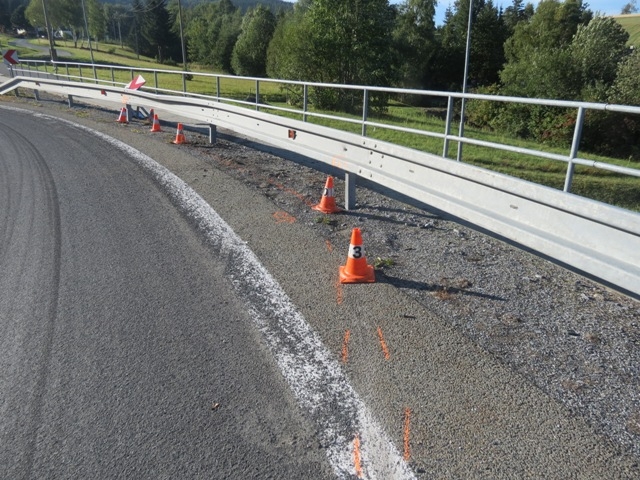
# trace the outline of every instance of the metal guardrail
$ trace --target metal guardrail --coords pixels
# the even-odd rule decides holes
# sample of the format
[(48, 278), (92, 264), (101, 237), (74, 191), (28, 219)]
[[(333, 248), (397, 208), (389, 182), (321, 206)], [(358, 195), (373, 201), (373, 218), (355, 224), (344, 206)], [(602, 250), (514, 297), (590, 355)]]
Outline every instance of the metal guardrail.
[[(82, 83), (49, 79), (47, 74), (36, 77), (16, 77), (0, 86), (0, 95), (20, 87), (73, 97), (107, 100), (120, 105), (125, 101), (140, 106), (164, 110), (211, 125), (229, 129), (268, 144), (305, 155), (343, 170), (347, 181), (347, 204), (354, 204), (355, 178), (362, 177), (389, 188), (541, 253), (640, 298), (640, 214), (514, 178), (467, 164), (359, 135), (259, 111), (258, 104), (255, 110), (225, 102), (221, 98), (186, 95), (180, 96), (128, 90), (100, 82)], [(446, 133), (442, 140), (463, 140)], [(460, 95), (439, 93), (453, 98)], [(564, 106), (570, 102), (557, 102)], [(587, 108), (581, 103), (578, 108)]]
[[(13, 66), (10, 73), (31, 76), (44, 75), (48, 77), (124, 87), (127, 82), (116, 81), (115, 72), (126, 72), (132, 80), (136, 74), (153, 74), (153, 86), (143, 87), (143, 91), (200, 98), (215, 98), (219, 101), (253, 108), (300, 115), (305, 122), (310, 117), (337, 120), (346, 123), (359, 125), (363, 136), (367, 136), (367, 127), (379, 128), (443, 139), (442, 157), (448, 157), (450, 142), (484, 147), (567, 163), (567, 169), (564, 185), (564, 192), (570, 192), (576, 165), (580, 165), (631, 176), (640, 177), (640, 169), (632, 168), (578, 157), (585, 115), (588, 110), (640, 114), (640, 107), (595, 103), (538, 99), (408, 89), (317, 83), (194, 72), (68, 62), (35, 60), (23, 60), (24, 67)], [(563, 155), (469, 138), (452, 134), (452, 125), (454, 118), (455, 101), (464, 99), (506, 103), (514, 103), (572, 109), (577, 111), (572, 143), (568, 155)], [(369, 120), (369, 99), (373, 93), (400, 94), (447, 99), (447, 114), (443, 133), (377, 122)], [(310, 89), (322, 88), (358, 91), (362, 92), (362, 113), (358, 118), (308, 111)], [(260, 86), (267, 84), (302, 88), (302, 109), (289, 108), (261, 103)], [(239, 79), (254, 83), (254, 100), (250, 102), (221, 96), (221, 81), (226, 79), (235, 81)], [(215, 94), (205, 95), (187, 90), (187, 79), (194, 77), (210, 78), (215, 85)], [(161, 88), (159, 84), (159, 74), (181, 76), (182, 92)], [(83, 69), (91, 69), (92, 77), (82, 76)], [(108, 72), (107, 79), (99, 77), (99, 72)], [(79, 75), (72, 75), (69, 71), (78, 69)], [(458, 160), (463, 160), (460, 153)]]

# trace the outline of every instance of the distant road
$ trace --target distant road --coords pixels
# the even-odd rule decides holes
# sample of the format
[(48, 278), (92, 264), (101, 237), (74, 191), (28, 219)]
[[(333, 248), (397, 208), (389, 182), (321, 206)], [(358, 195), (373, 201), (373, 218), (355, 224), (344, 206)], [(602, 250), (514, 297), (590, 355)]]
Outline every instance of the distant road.
[[(30, 43), (28, 39), (18, 38), (8, 42), (10, 45), (34, 49), (42, 52), (49, 53), (49, 46)], [(65, 50), (61, 49), (56, 46), (56, 51), (59, 56), (68, 57), (72, 57), (71, 53)]]
[(121, 152), (116, 156), (110, 145), (86, 132), (48, 118), (3, 111), (0, 117), (0, 411), (0, 479), (43, 478), (326, 478), (332, 476), (325, 452), (318, 446), (314, 429), (299, 412), (297, 404), (271, 356), (259, 340), (248, 315), (225, 278), (224, 266), (207, 250), (165, 195)]

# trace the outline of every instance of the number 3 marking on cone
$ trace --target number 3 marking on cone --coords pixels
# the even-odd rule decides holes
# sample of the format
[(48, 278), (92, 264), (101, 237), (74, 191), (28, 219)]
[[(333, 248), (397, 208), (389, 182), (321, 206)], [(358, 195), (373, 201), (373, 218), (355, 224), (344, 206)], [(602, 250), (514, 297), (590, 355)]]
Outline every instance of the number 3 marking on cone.
[(362, 256), (362, 246), (352, 246), (352, 250), (351, 254), (352, 258), (357, 259), (361, 258)]

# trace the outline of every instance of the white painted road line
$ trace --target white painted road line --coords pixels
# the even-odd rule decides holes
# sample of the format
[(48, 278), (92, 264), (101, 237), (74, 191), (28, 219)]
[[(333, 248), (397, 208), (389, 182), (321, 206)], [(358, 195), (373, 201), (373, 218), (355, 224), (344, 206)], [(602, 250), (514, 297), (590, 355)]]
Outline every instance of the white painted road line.
[(72, 122), (25, 110), (2, 107), (7, 110), (14, 110), (65, 123), (72, 127), (91, 132), (127, 154), (161, 186), (173, 203), (197, 228), (205, 237), (211, 248), (228, 263), (227, 271), (238, 294), (246, 303), (253, 319), (263, 335), (283, 374), (303, 409), (307, 411), (318, 430), (321, 444), (326, 448), (328, 459), (338, 478), (347, 478), (358, 474), (354, 460), (354, 438), (359, 437), (362, 478), (399, 479), (415, 478), (414, 474), (346, 378), (339, 364), (308, 324), (276, 281), (262, 265), (254, 254), (217, 213), (200, 196), (178, 177), (143, 153), (105, 134)]

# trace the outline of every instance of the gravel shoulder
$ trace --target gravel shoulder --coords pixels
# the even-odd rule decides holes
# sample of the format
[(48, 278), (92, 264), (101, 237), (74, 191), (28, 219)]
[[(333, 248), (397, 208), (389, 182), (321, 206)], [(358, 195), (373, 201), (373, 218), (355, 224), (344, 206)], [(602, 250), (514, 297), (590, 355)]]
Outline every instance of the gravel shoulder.
[[(78, 106), (69, 110), (61, 100), (42, 96), (40, 101), (2, 97), (3, 102), (60, 116), (89, 125), (139, 148), (183, 178), (224, 217), (272, 272), (337, 358), (344, 359), (344, 368), (360, 394), (389, 431), (399, 449), (403, 448), (407, 416), (411, 416), (410, 463), (419, 477), (534, 478), (637, 478), (640, 474), (640, 303), (513, 245), (476, 230), (423, 205), (410, 205), (395, 195), (385, 195), (364, 184), (358, 186), (356, 210), (327, 216), (308, 208), (319, 200), (327, 173), (335, 173), (319, 163), (290, 155), (274, 155), (270, 149), (231, 135), (220, 135), (216, 145), (209, 145), (205, 136), (187, 128), (188, 146), (169, 146), (175, 127), (165, 125), (165, 133), (152, 137), (144, 124), (114, 125), (115, 111)], [(336, 286), (337, 265), (344, 263), (352, 227), (361, 227), (368, 261), (378, 267), (376, 286)], [(338, 175), (335, 190), (339, 205), (343, 199), (343, 181)], [(350, 339), (345, 360), (345, 337)], [(391, 359), (385, 359), (384, 344)]]

